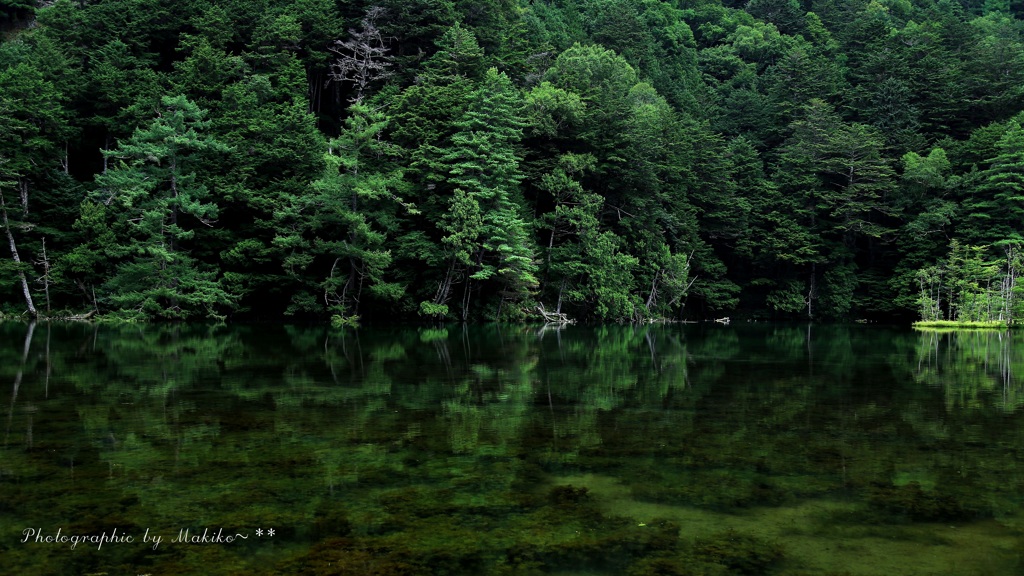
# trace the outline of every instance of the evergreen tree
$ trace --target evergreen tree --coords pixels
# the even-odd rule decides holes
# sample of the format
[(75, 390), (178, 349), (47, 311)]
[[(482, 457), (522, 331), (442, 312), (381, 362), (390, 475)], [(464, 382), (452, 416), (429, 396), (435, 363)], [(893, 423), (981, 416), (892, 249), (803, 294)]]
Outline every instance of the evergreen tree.
[(326, 138), (316, 128), (316, 121), (302, 95), (306, 79), (296, 74), (282, 75), (276, 81), (265, 75), (252, 75), (225, 88), (210, 127), (211, 133), (235, 151), (227, 155), (207, 155), (203, 159), (209, 169), (205, 174), (205, 182), (219, 190), (219, 219), (221, 226), (200, 228), (197, 232), (202, 241), (193, 243), (194, 253), (209, 262), (220, 262), (226, 288), (240, 297), (239, 310), (267, 317), (277, 317), (285, 312), (322, 311), (321, 300), (312, 298), (308, 307), (293, 308), (294, 301), (305, 289), (303, 283), (286, 271), (284, 264), (289, 252), (274, 240), (287, 229), (290, 234), (295, 223), (279, 219), (281, 212), (309, 193), (310, 183), (325, 173)]
[(977, 186), (965, 204), (969, 228), (965, 232), (970, 242), (977, 244), (1003, 243), (1007, 242), (1020, 243), (1024, 240), (1024, 128), (1014, 119), (1008, 123), (1004, 133), (995, 146), (996, 155), (989, 160), (987, 168), (979, 173)]
[(783, 193), (791, 197), (786, 212), (797, 217), (798, 225), (806, 229), (815, 240), (795, 249), (814, 255), (804, 262), (807, 288), (806, 314), (813, 319), (815, 300), (820, 297), (831, 299), (826, 314), (843, 315), (852, 307), (852, 291), (856, 281), (853, 258), (860, 241), (881, 236), (888, 231), (883, 218), (893, 212), (886, 200), (892, 185), (893, 171), (881, 154), (882, 142), (878, 134), (864, 125), (844, 123), (827, 104), (819, 100), (812, 100), (801, 117), (791, 125), (793, 135), (782, 149), (777, 174)]
[(450, 167), (450, 180), (457, 192), (453, 199), (454, 205), (465, 205), (470, 214), (479, 210), (480, 218), (479, 236), (458, 248), (463, 263), (469, 266), (462, 302), (462, 319), (468, 318), (472, 281), (491, 280), (496, 283), (500, 301), (497, 314), (523, 315), (523, 310), (514, 308), (527, 302), (537, 284), (532, 242), (524, 219), (519, 187), (522, 176), (519, 169), (518, 148), (524, 125), (518, 121), (523, 102), (507, 76), (492, 68), (487, 72), (481, 85), (471, 98), (468, 110), (457, 125), (461, 130), (452, 136), (451, 148), (439, 159)]
[(395, 155), (395, 147), (379, 140), (388, 122), (383, 114), (360, 104), (353, 104), (342, 135), (331, 141), (323, 176), (312, 183), (312, 190), (293, 199), (292, 204), (278, 211), (277, 220), (282, 226), (274, 245), (286, 252), (284, 265), (290, 276), (307, 287), (293, 299), (293, 310), (314, 312), (326, 308), (339, 322), (350, 323), (359, 318), (364, 294), (369, 293), (381, 302), (394, 302), (402, 296), (405, 287), (391, 279), (392, 256), (387, 242), (397, 225), (396, 207), (411, 213), (417, 212), (396, 194), (402, 180), (400, 171), (389, 171), (377, 161)]
[(949, 239), (953, 236), (954, 224), (960, 220), (961, 209), (953, 194), (956, 182), (951, 176), (951, 164), (943, 148), (933, 148), (926, 157), (910, 151), (902, 157), (902, 174), (895, 205), (904, 215), (904, 222), (896, 234), (896, 250), (901, 256), (889, 280), (894, 295), (894, 305), (898, 308), (911, 309), (915, 307), (919, 287), (916, 276), (919, 270), (942, 258), (948, 249)]
[(183, 96), (163, 97), (159, 115), (147, 126), (139, 129), (128, 139), (106, 155), (119, 161), (115, 167), (98, 176), (93, 200), (107, 206), (109, 214), (115, 218), (116, 246), (108, 248), (119, 260), (103, 290), (105, 298), (111, 305), (134, 316), (173, 319), (215, 315), (231, 305), (232, 297), (218, 285), (215, 271), (194, 261), (183, 249), (183, 244), (194, 235), (194, 225), (213, 226), (218, 206), (209, 200), (210, 192), (197, 178), (195, 164), (199, 153), (205, 151), (227, 152), (229, 148), (203, 134), (210, 122), (204, 120), (205, 112)]

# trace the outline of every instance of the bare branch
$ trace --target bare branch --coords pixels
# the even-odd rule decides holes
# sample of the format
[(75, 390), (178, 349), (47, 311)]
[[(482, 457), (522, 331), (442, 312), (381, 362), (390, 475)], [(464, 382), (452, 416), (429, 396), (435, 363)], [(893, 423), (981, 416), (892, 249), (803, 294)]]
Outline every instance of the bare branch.
[(391, 65), (387, 44), (375, 23), (385, 12), (382, 7), (376, 6), (369, 9), (361, 22), (361, 30), (349, 29), (350, 38), (346, 40), (337, 40), (330, 51), (337, 55), (337, 59), (331, 65), (329, 80), (339, 82), (352, 82), (356, 88), (356, 94), (349, 100), (354, 103), (361, 102), (369, 85), (373, 82), (386, 79), (393, 74), (388, 69)]

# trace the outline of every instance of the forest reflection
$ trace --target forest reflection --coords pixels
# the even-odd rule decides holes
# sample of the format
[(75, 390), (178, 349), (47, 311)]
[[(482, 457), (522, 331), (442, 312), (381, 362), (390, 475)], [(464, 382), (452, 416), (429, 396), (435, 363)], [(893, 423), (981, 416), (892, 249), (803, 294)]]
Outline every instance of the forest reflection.
[[(921, 332), (854, 325), (665, 325), (546, 328), (492, 325), (347, 330), (293, 326), (34, 324), (0, 324), (0, 381), (8, 382), (0, 476), (8, 500), (3, 542), (15, 542), (19, 529), (37, 525), (96, 532), (116, 524), (123, 530), (196, 526), (279, 526), (281, 548), (264, 560), (275, 570), (308, 563), (331, 534), (396, 550), (427, 567), (442, 519), (465, 523), (467, 546), (452, 573), (496, 571), (492, 556), (533, 542), (539, 529), (552, 549), (531, 559), (546, 571), (574, 566), (576, 555), (559, 550), (566, 537), (539, 518), (588, 492), (556, 492), (565, 478), (609, 478), (614, 492), (588, 487), (596, 502), (661, 507), (669, 516), (681, 507), (723, 515), (765, 506), (787, 511), (821, 498), (857, 509), (829, 523), (863, 525), (992, 521), (1018, 528), (1024, 473), (1020, 337), (1012, 332)], [(74, 555), (89, 570), (142, 562), (162, 566), (173, 558), (162, 551), (116, 550)], [(583, 567), (597, 574), (637, 568), (655, 552), (642, 548)], [(67, 550), (14, 547), (8, 550), (28, 575), (42, 558), (61, 563)], [(209, 563), (211, 551), (176, 553), (170, 566), (188, 572)], [(499, 524), (501, 537), (482, 538), (471, 527), (485, 520)], [(231, 569), (260, 567), (240, 552)]]

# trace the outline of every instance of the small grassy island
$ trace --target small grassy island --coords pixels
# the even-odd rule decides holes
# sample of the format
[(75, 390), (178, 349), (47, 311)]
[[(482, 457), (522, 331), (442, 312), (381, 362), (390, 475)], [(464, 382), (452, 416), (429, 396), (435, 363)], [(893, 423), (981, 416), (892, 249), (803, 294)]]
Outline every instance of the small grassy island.
[(942, 330), (947, 329), (960, 330), (964, 329), (997, 330), (1007, 329), (1010, 326), (1004, 321), (963, 321), (941, 320), (931, 320), (925, 321), (923, 320), (912, 323), (915, 329), (934, 330)]

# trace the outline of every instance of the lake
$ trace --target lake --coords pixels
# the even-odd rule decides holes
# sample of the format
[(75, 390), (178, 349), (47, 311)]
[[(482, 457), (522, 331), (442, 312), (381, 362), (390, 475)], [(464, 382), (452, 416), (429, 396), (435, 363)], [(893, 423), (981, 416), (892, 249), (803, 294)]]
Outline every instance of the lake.
[(690, 325), (567, 327), (467, 326), (344, 330), (321, 327), (0, 323), (0, 406), (4, 409), (0, 470), (0, 565), (7, 574), (268, 574), (725, 575), (1007, 575), (1024, 573), (1024, 345), (1021, 334), (1009, 332), (926, 332), (870, 326)]

